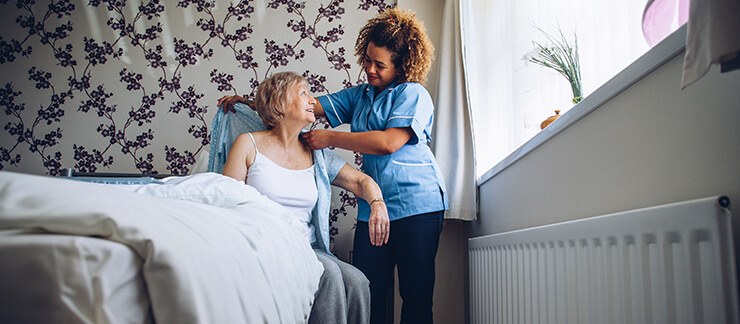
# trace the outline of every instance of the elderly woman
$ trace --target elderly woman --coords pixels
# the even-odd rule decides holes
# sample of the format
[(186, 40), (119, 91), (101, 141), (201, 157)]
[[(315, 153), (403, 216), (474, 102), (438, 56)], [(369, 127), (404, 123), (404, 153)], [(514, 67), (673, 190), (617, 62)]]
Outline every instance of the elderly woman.
[[(368, 323), (370, 315), (370, 297), (369, 282), (361, 271), (333, 256), (329, 250), (328, 211), (317, 207), (317, 202), (330, 197), (319, 197), (319, 187), (330, 183), (350, 191), (370, 204), (371, 210), (370, 220), (371, 228), (387, 228), (390, 221), (380, 188), (372, 178), (351, 167), (342, 159), (328, 149), (312, 150), (299, 139), (302, 129), (315, 121), (314, 106), (318, 101), (309, 94), (305, 78), (293, 72), (281, 72), (263, 81), (258, 87), (253, 107), (261, 117), (266, 130), (243, 134), (237, 137), (230, 151), (222, 173), (253, 186), (261, 193), (291, 210), (296, 218), (305, 225), (307, 237), (324, 269), (308, 323)], [(389, 231), (373, 231), (370, 235), (370, 244), (378, 246), (388, 243)]]

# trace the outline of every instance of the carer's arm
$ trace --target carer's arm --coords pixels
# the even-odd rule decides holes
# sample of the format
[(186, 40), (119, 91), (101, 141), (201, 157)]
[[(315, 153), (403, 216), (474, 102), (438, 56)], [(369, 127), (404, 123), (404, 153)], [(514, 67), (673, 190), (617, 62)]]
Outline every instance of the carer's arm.
[(400, 128), (391, 127), (384, 130), (359, 132), (351, 132), (320, 130), (315, 130), (308, 132), (302, 134), (304, 141), (313, 149), (321, 149), (332, 146), (367, 154), (382, 155), (388, 155), (393, 153), (405, 145), (412, 138), (412, 131), (410, 127)]

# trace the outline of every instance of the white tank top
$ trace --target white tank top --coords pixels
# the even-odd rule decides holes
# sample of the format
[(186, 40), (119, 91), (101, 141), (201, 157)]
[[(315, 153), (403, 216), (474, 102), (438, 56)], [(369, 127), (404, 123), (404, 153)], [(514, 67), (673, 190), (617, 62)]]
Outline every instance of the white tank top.
[(255, 160), (249, 168), (246, 183), (256, 189), (263, 195), (289, 209), (300, 222), (306, 226), (308, 235), (309, 243), (315, 243), (315, 230), (311, 223), (311, 213), (317, 201), (318, 192), (315, 180), (314, 166), (301, 170), (294, 170), (285, 168), (277, 164), (258, 151), (253, 136), (249, 133), (255, 148), (256, 154)]

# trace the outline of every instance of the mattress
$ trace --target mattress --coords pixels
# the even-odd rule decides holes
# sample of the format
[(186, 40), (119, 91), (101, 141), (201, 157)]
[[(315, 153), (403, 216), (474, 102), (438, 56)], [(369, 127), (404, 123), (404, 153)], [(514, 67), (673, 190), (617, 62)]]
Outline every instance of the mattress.
[(93, 237), (49, 234), (26, 234), (15, 231), (0, 232), (0, 315), (0, 322), (7, 323), (149, 323), (153, 322), (145, 285), (141, 275), (141, 260), (130, 248), (121, 244)]

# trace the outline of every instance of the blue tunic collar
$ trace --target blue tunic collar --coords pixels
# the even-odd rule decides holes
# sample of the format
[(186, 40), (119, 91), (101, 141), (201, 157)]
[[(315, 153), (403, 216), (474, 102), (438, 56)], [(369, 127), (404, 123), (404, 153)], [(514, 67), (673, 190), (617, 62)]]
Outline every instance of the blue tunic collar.
[(372, 100), (381, 95), (385, 95), (389, 92), (393, 90), (398, 84), (398, 82), (399, 81), (395, 80), (376, 96), (375, 92), (377, 91), (377, 87), (373, 86), (369, 84), (365, 90), (368, 97)]

